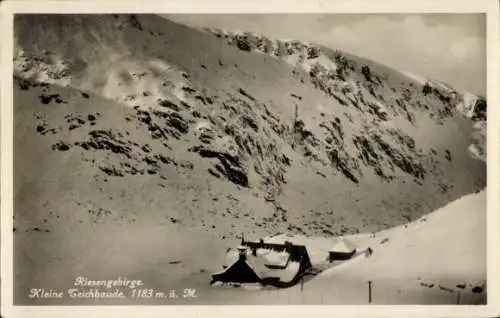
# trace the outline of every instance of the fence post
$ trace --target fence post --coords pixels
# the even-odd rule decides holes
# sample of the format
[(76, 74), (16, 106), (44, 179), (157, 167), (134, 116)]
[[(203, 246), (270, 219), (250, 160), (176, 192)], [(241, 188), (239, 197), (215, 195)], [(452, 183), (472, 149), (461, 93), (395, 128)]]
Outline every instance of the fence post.
[(372, 299), (372, 281), (368, 281), (369, 297), (369, 302), (371, 305)]
[(299, 105), (295, 104), (295, 110), (293, 124), (293, 138), (292, 149), (295, 149), (295, 147), (297, 136), (296, 138), (297, 128), (298, 112), (298, 106)]
[(457, 291), (457, 305), (461, 304), (460, 303), (461, 294), (460, 291)]

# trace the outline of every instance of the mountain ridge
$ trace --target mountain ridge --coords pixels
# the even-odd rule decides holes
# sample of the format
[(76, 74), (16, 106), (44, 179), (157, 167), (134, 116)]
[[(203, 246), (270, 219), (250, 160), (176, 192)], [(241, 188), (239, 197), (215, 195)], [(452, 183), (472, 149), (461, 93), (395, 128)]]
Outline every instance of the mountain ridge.
[[(324, 57), (323, 51), (334, 51), (338, 55), (343, 54), (359, 60), (365, 60), (387, 69), (398, 72), (412, 79), (417, 83), (424, 85), (427, 83), (433, 86), (433, 88), (439, 89), (447, 93), (452, 93), (472, 96), (475, 98), (485, 100), (483, 96), (466, 91), (460, 92), (442, 81), (425, 77), (406, 71), (401, 71), (386, 65), (349, 53), (336, 49), (331, 49), (324, 45), (315, 43), (291, 39), (280, 39), (266, 36), (256, 32), (238, 30), (236, 31), (226, 30), (215, 28), (198, 28), (196, 29), (213, 34), (217, 37), (226, 39), (229, 45), (234, 44), (243, 50), (268, 54), (275, 57), (282, 57), (283, 48), (288, 51), (283, 55), (291, 55), (302, 49), (301, 60), (318, 58), (318, 56)], [(331, 63), (330, 66), (333, 65), (332, 71), (336, 71), (335, 63)]]
[[(277, 116), (269, 112), (269, 106), (258, 101), (247, 88), (240, 87), (230, 94), (228, 100), (221, 103), (221, 107), (231, 109), (229, 101), (250, 109), (252, 104), (259, 105), (263, 112), (271, 114), (267, 118), (270, 136), (285, 138), (285, 142), (293, 146), (296, 141), (300, 144), (297, 150), (322, 166), (331, 162), (339, 173), (343, 174), (346, 179), (358, 184), (364, 170), (358, 165), (362, 162), (368, 167), (373, 164), (374, 173), (384, 180), (391, 180), (391, 174), (395, 166), (417, 179), (423, 177), (422, 161), (425, 155), (417, 152), (411, 156), (403, 155), (404, 150), (412, 152), (415, 142), (412, 137), (397, 127), (391, 128), (392, 121), (401, 115), (412, 126), (416, 112), (405, 105), (406, 101), (422, 108), (426, 105), (414, 100), (423, 96), (408, 96), (412, 85), (403, 89), (401, 98), (395, 98), (395, 105), (387, 105), (381, 92), (374, 92), (380, 88), (388, 90), (382, 82), (386, 76), (364, 64), (360, 71), (356, 61), (344, 56), (342, 52), (334, 51), (335, 62), (328, 65), (335, 65), (336, 74), (332, 74), (332, 69), (318, 67), (318, 64), (312, 64), (308, 78), (304, 74), (300, 74), (300, 84), (306, 79), (312, 84), (314, 89), (318, 89), (343, 107), (355, 106), (356, 113), (362, 112), (365, 124), (360, 128), (373, 137), (368, 139), (358, 135), (352, 129), (352, 134), (354, 149), (358, 148), (360, 158), (353, 157), (349, 145), (343, 145), (346, 132), (339, 116), (335, 116), (333, 122), (321, 121), (317, 131), (309, 131), (309, 120), (317, 121), (310, 118), (300, 118), (293, 125), (293, 108), (286, 110), (292, 124), (277, 126), (272, 118)], [(127, 61), (121, 68), (127, 68), (133, 79), (120, 82), (119, 76), (111, 74), (101, 92), (102, 96), (130, 106), (144, 109), (153, 104), (157, 112), (166, 108), (170, 111), (170, 107), (175, 109), (186, 108), (195, 116), (203, 104), (217, 103), (216, 97), (206, 94), (207, 88), (203, 87), (204, 83), (192, 83), (187, 72), (167, 60), (154, 60), (144, 65), (135, 65), (138, 71), (132, 72), (134, 65)], [(243, 144), (238, 145), (234, 141), (235, 136), (230, 136), (232, 128), (226, 123), (220, 122), (215, 125), (230, 132), (230, 134), (210, 145), (216, 148), (223, 147), (215, 152), (229, 153), (228, 148), (244, 150), (239, 155), (251, 154)], [(276, 171), (269, 174), (264, 173), (264, 177), (272, 180), (269, 188), (280, 187), (284, 181), (280, 171), (285, 169), (287, 160), (285, 153), (275, 153), (276, 158), (280, 157), (286, 161), (273, 168)], [(65, 63), (57, 61), (52, 65), (55, 71), (56, 82), (65, 86), (72, 80), (64, 77), (72, 72), (59, 69)], [(23, 63), (23, 51), (19, 49), (20, 54), (16, 54), (16, 72), (20, 72), (26, 78), (33, 78), (32, 70)], [(213, 135), (215, 131), (205, 128), (214, 124), (214, 118), (205, 117), (210, 120), (198, 120), (196, 126), (201, 135)], [(453, 109), (447, 106), (438, 110), (435, 119), (439, 126), (450, 115)], [(155, 71), (168, 78), (166, 89), (159, 88), (154, 78)], [(403, 149), (392, 147), (385, 138), (387, 132), (402, 143)], [(256, 113), (241, 119), (251, 130), (255, 130)], [(145, 29), (133, 15), (125, 22), (138, 30)], [(327, 132), (326, 142), (319, 140), (316, 134), (322, 130)], [(153, 73), (153, 79), (145, 80), (144, 70), (149, 70)], [(376, 162), (379, 156), (386, 157), (388, 166)], [(303, 50), (306, 44), (291, 40), (291, 43)], [(85, 82), (79, 84), (76, 79), (76, 86), (92, 91)], [(228, 175), (238, 174), (237, 167), (228, 168)], [(291, 93), (292, 100), (300, 102), (301, 96)], [(210, 149), (192, 148), (195, 152), (200, 151), (204, 154)], [(124, 28), (123, 23), (119, 18), (115, 18), (119, 26)], [(299, 71), (296, 67), (291, 70), (294, 77)], [(333, 53), (328, 51), (324, 53), (308, 53), (315, 55)], [(445, 95), (438, 90), (438, 99)], [(132, 81), (131, 86), (119, 87)], [(44, 72), (35, 70), (34, 74), (44, 74)], [(299, 118), (303, 109), (298, 106)], [(120, 96), (124, 91), (128, 92), (124, 97)], [(389, 126), (380, 128), (380, 123)], [(346, 120), (353, 116), (351, 112)], [(155, 129), (154, 125), (148, 129)], [(52, 72), (47, 71), (48, 76)], [(392, 92), (396, 88), (391, 87)], [(234, 152), (233, 157), (238, 155)]]

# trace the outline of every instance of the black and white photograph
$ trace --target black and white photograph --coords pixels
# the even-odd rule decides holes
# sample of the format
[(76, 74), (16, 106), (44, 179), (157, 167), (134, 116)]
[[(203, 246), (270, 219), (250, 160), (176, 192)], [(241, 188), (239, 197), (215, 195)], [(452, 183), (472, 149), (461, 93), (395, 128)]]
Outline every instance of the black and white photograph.
[[(12, 73), (1, 73), (11, 79), (11, 109), (12, 181), (2, 177), (2, 186), (11, 188), (12, 198), (2, 195), (2, 200), (11, 200), (10, 225), (2, 224), (2, 242), (6, 231), (11, 236), (12, 306), (204, 306), (247, 305), (299, 306), (443, 305), (480, 307), (492, 304), (489, 281), (487, 180), (489, 172), (487, 147), (488, 109), (492, 96), (488, 74), (488, 16), (486, 12), (301, 12), (246, 13), (132, 12), (116, 10), (108, 12), (16, 12), (12, 14)], [(2, 267), (6, 256), (2, 247)]]

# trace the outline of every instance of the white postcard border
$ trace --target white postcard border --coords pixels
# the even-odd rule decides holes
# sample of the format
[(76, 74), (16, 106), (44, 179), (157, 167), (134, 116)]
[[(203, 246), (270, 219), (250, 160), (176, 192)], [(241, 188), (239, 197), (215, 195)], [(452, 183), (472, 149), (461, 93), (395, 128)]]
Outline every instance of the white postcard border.
[[(1, 254), (1, 317), (116, 317), (144, 315), (150, 317), (200, 317), (204, 316), (225, 317), (264, 317), (282, 315), (289, 317), (384, 317), (392, 316), (421, 317), (491, 317), (500, 315), (499, 245), (500, 241), (499, 228), (500, 171), (499, 87), (499, 12), (498, 1), (492, 0), (449, 1), (445, 0), (404, 1), (386, 0), (322, 1), (282, 0), (250, 1), (219, 0), (143, 1), (8, 1), (0, 4), (2, 33), (1, 96)], [(487, 281), (488, 305), (484, 306), (211, 306), (36, 306), (31, 307), (13, 306), (13, 235), (12, 231), (13, 195), (12, 183), (13, 179), (13, 132), (12, 128), (13, 118), (12, 91), (13, 13), (108, 13), (118, 13), (487, 13), (487, 54), (488, 76), (487, 88), (488, 110), (487, 144), (488, 158), (487, 200), (488, 204), (487, 228), (488, 238), (488, 258)]]

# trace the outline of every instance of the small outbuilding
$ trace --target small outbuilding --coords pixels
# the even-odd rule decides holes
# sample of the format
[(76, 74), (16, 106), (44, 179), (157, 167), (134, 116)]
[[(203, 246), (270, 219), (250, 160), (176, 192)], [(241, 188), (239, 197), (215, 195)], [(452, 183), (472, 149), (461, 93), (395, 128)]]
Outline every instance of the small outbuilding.
[(344, 238), (339, 238), (332, 248), (328, 251), (329, 255), (328, 256), (328, 261), (331, 262), (339, 260), (346, 260), (351, 258), (356, 252), (356, 248), (357, 248), (355, 244)]

